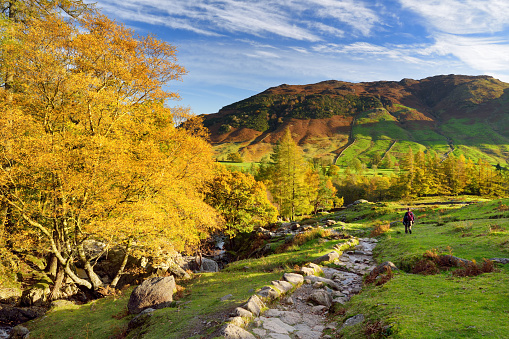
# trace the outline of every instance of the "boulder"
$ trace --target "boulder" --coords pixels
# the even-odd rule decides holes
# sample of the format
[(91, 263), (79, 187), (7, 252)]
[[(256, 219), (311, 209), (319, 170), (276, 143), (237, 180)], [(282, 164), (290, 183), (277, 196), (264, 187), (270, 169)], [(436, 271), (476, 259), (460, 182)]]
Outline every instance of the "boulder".
[(303, 282), (304, 281), (304, 277), (302, 275), (293, 273), (286, 273), (283, 275), (283, 279), (293, 284), (293, 285), (297, 285)]
[(198, 266), (199, 259), (196, 259), (198, 258), (192, 256), (188, 256), (183, 258), (184, 262), (185, 262), (182, 268), (191, 270), (195, 272), (218, 272), (219, 270), (218, 263), (213, 260), (206, 258), (202, 258), (201, 260), (201, 264), (202, 265)]
[(220, 335), (222, 336), (226, 339), (256, 339), (256, 337), (242, 328), (236, 325), (232, 324), (226, 324), (220, 331)]
[(20, 299), (22, 295), (22, 290), (17, 288), (0, 288), (0, 301), (3, 303), (9, 303), (16, 304)]
[(237, 307), (231, 315), (235, 317), (242, 317), (252, 319), (253, 317), (253, 313), (243, 308), (239, 307)]
[(289, 291), (293, 288), (293, 285), (290, 283), (286, 281), (271, 281), (272, 285), (277, 288), (277, 289), (283, 293), (285, 293)]
[(264, 298), (271, 299), (275, 299), (279, 297), (281, 293), (281, 292), (270, 286), (265, 286), (258, 292), (257, 293), (258, 295)]
[(365, 320), (365, 316), (362, 314), (358, 314), (346, 320), (343, 324), (341, 328), (343, 328), (349, 326), (353, 326), (357, 324), (361, 323)]
[(315, 304), (320, 305), (327, 306), (325, 307), (330, 308), (332, 304), (332, 298), (330, 294), (323, 290), (316, 290), (318, 291), (314, 291), (309, 297), (308, 300)]
[(172, 276), (168, 277), (156, 277), (145, 280), (142, 284), (136, 287), (131, 294), (128, 304), (128, 311), (132, 314), (137, 314), (147, 308), (151, 308), (158, 309), (170, 306), (173, 300), (173, 293), (176, 287), (174, 278)]
[(14, 339), (28, 339), (29, 337), (29, 330), (25, 327), (21, 325), (16, 325), (11, 331), (9, 338)]
[(255, 295), (254, 295), (249, 298), (247, 303), (244, 306), (245, 309), (251, 312), (254, 316), (259, 316), (262, 310), (265, 306), (265, 305), (259, 297)]
[(329, 253), (313, 260), (314, 263), (318, 264), (322, 262), (331, 262), (340, 257), (340, 255), (335, 251), (333, 251)]
[(0, 304), (0, 323), (5, 324), (17, 325), (36, 318), (41, 316), (45, 314), (45, 309), (37, 307), (15, 307), (10, 305)]

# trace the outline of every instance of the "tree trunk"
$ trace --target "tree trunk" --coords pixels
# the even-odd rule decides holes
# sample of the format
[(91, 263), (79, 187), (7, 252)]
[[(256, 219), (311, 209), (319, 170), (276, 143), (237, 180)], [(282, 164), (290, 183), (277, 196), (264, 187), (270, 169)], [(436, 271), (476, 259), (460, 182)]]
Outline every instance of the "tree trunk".
[(56, 270), (59, 268), (58, 264), (58, 260), (54, 254), (51, 254), (46, 267), (45, 270), (52, 279), (56, 279), (58, 271)]
[(49, 296), (49, 300), (55, 300), (60, 298), (61, 294), (60, 290), (65, 276), (64, 271), (60, 265), (58, 265), (57, 270), (55, 281), (54, 285)]
[(130, 247), (131, 243), (131, 239), (129, 239), (127, 245), (126, 243), (125, 253), (121, 264), (118, 270), (116, 275), (110, 284), (110, 287), (115, 288), (119, 280), (128, 261)]
[(103, 286), (103, 284), (99, 276), (94, 272), (93, 267), (90, 263), (90, 262), (87, 258), (82, 244), (77, 245), (78, 250), (78, 254), (81, 261), (88, 276), (92, 284), (93, 288), (93, 290), (96, 290)]

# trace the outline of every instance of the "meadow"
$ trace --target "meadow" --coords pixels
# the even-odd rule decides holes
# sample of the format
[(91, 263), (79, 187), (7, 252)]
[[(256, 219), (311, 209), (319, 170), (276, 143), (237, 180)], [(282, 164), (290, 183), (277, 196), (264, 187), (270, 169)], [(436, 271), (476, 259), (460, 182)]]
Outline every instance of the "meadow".
[[(337, 327), (329, 331), (331, 335), (346, 338), (502, 338), (509, 332), (509, 324), (506, 320), (509, 313), (509, 268), (498, 264), (494, 271), (476, 276), (459, 276), (454, 273), (456, 268), (441, 269), (436, 275), (425, 275), (411, 272), (426, 253), (449, 254), (481, 263), (484, 258), (509, 257), (509, 199), (490, 200), (467, 197), (443, 198), (429, 197), (425, 199), (384, 203), (368, 203), (356, 205), (337, 212), (308, 218), (301, 222), (311, 225), (325, 218), (342, 220), (330, 228), (360, 237), (368, 237), (381, 226), (385, 232), (377, 236), (379, 243), (374, 252), (377, 262), (390, 261), (400, 268), (389, 281), (382, 285), (365, 284), (361, 293), (355, 296), (344, 306), (337, 306), (329, 315), (329, 320), (339, 324), (360, 312), (366, 316), (366, 322), (341, 330)], [(44, 317), (27, 324), (33, 338), (214, 338), (214, 333), (221, 325), (220, 320), (233, 309), (244, 303), (252, 293), (296, 268), (329, 251), (336, 244), (345, 240), (329, 239), (330, 231), (324, 230), (316, 231), (302, 242), (278, 251), (286, 240), (281, 238), (259, 241), (260, 248), (270, 244), (271, 251), (266, 256), (233, 262), (220, 272), (197, 274), (190, 281), (179, 281), (179, 291), (173, 307), (155, 311), (148, 325), (126, 335), (126, 325), (134, 317), (127, 314), (126, 307), (131, 287), (116, 296), (110, 296), (85, 305), (62, 306), (51, 311)], [(412, 236), (405, 234), (400, 220), (407, 205), (413, 209), (417, 218)], [(229, 299), (221, 300), (226, 294), (233, 294)]]

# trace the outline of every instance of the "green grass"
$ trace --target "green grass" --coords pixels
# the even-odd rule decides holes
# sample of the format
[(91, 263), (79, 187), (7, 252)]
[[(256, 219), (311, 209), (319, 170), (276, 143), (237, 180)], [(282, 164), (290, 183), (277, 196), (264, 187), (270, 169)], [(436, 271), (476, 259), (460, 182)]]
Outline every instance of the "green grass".
[[(361, 313), (366, 316), (368, 322), (340, 330), (344, 338), (365, 338), (366, 323), (379, 323), (392, 328), (391, 338), (504, 338), (509, 330), (507, 319), (509, 312), (509, 267), (499, 266), (496, 272), (486, 273), (476, 277), (455, 278), (449, 270), (433, 276), (426, 276), (399, 271), (392, 280), (381, 286), (368, 285), (346, 305), (346, 315), (331, 315), (331, 320), (340, 324), (349, 317)], [(334, 228), (362, 237), (368, 236), (375, 225), (401, 220), (405, 207), (411, 205), (418, 219), (412, 235), (405, 235), (401, 223), (396, 224), (380, 237), (374, 254), (379, 262), (388, 260), (407, 270), (429, 250), (452, 254), (465, 259), (474, 259), (479, 262), (484, 258), (509, 257), (509, 199), (491, 201), (468, 197), (428, 197), (412, 201), (360, 204), (343, 211), (303, 220), (302, 224), (312, 224), (321, 219), (345, 219), (346, 223), (339, 222)], [(183, 297), (178, 300), (178, 306), (155, 311), (147, 326), (133, 332), (127, 337), (160, 338), (200, 338), (192, 333), (206, 323), (209, 335), (222, 324), (217, 321), (236, 307), (241, 305), (258, 289), (281, 277), (284, 272), (294, 271), (294, 265), (302, 265), (327, 252), (336, 244), (345, 240), (330, 240), (320, 237), (320, 233), (326, 237), (326, 231), (313, 231), (317, 233), (301, 246), (293, 245), (284, 252), (260, 258), (234, 262), (221, 272), (201, 274), (191, 281), (179, 283), (185, 288)], [(85, 305), (65, 307), (49, 312), (46, 317), (27, 323), (32, 338), (107, 338), (120, 337), (133, 316), (125, 313), (130, 289), (119, 298), (108, 297)], [(480, 202), (467, 206), (452, 204), (458, 201), (476, 201)], [(271, 244), (273, 250), (286, 241), (282, 238)], [(228, 293), (233, 297), (224, 301), (219, 300)], [(428, 205), (440, 201), (444, 204)]]
[[(509, 313), (509, 294), (507, 287), (509, 280), (509, 267), (500, 265), (496, 272), (486, 273), (476, 277), (454, 277), (451, 271), (445, 271), (438, 275), (428, 276), (400, 272), (395, 274), (394, 278), (382, 286), (366, 286), (363, 292), (353, 298), (347, 306), (347, 313), (343, 316), (336, 316), (336, 320), (340, 322), (360, 313), (368, 317), (365, 323), (341, 330), (345, 338), (365, 338), (366, 324), (379, 322), (384, 326), (392, 326), (392, 338), (505, 338), (509, 329), (509, 325), (506, 320)], [(453, 199), (428, 198), (417, 201), (394, 203), (386, 203), (382, 208), (386, 214), (381, 218), (375, 215), (369, 215), (369, 205), (363, 205), (356, 211), (348, 212), (348, 218), (366, 217), (358, 221), (367, 228), (382, 220), (400, 221), (403, 213), (403, 206), (409, 203), (413, 206), (417, 221), (412, 235), (405, 235), (402, 223), (397, 224), (381, 237), (375, 253), (378, 262), (391, 261), (401, 268), (410, 269), (416, 261), (422, 259), (425, 251), (434, 249), (441, 253), (450, 253), (461, 258), (482, 262), (483, 258), (509, 257), (509, 212), (507, 207), (509, 199), (493, 201), (484, 201), (467, 206), (448, 204), (416, 207), (421, 203), (427, 203), (440, 200), (447, 202)], [(472, 197), (457, 197), (456, 201), (471, 201)]]

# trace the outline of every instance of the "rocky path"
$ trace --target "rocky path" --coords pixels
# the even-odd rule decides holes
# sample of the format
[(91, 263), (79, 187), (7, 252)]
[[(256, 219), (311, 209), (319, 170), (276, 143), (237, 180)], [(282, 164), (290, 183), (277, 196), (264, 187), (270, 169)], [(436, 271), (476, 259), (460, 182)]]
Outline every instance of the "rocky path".
[[(377, 242), (373, 239), (365, 238), (360, 240), (354, 251), (347, 251), (333, 261), (340, 269), (319, 266), (314, 264), (309, 264), (301, 277), (305, 282), (290, 295), (280, 299), (278, 303), (258, 317), (248, 326), (248, 331), (256, 338), (285, 339), (308, 339), (331, 338), (324, 334), (324, 330), (328, 328), (333, 329), (339, 325), (335, 323), (327, 323), (327, 311), (335, 303), (345, 304), (352, 295), (358, 293), (362, 287), (362, 276), (370, 271), (376, 266), (372, 257), (372, 252)], [(311, 273), (317, 274), (319, 270), (323, 270), (323, 276), (318, 276)]]

